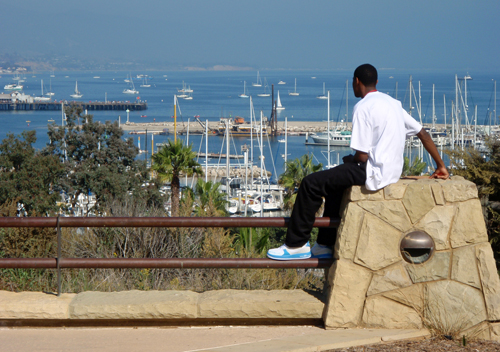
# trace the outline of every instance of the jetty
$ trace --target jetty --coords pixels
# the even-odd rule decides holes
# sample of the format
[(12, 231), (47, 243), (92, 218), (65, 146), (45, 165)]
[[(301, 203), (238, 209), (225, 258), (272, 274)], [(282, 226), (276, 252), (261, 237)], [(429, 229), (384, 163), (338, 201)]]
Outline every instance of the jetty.
[(84, 110), (95, 111), (122, 110), (139, 111), (147, 109), (147, 102), (141, 102), (115, 101), (105, 102), (91, 101), (87, 102), (75, 101), (58, 101), (42, 102), (0, 101), (0, 111), (30, 111), (34, 110), (41, 111), (60, 111), (63, 103), (65, 106), (72, 105), (81, 106)]

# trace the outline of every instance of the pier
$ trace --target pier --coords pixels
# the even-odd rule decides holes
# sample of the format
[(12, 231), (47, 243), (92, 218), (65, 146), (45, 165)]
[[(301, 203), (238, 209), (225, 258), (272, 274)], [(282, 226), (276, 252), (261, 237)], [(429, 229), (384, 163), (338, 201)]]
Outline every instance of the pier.
[(60, 111), (63, 103), (65, 106), (72, 105), (81, 106), (84, 110), (95, 111), (122, 110), (139, 111), (147, 109), (147, 103), (143, 102), (139, 102), (135, 103), (131, 102), (119, 102), (115, 101), (109, 102), (96, 102), (63, 101), (43, 102), (0, 102), (0, 111), (29, 111), (33, 110), (44, 111)]

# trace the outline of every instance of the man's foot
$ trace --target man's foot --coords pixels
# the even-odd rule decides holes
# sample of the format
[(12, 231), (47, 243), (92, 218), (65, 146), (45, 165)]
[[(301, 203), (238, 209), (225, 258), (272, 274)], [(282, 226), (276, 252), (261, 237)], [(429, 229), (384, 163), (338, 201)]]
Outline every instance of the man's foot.
[(279, 260), (288, 260), (307, 259), (311, 257), (311, 251), (310, 246), (308, 241), (304, 246), (300, 247), (294, 248), (289, 247), (285, 244), (277, 248), (272, 249), (268, 250), (267, 255), (270, 259)]
[(331, 246), (323, 245), (316, 243), (315, 243), (311, 250), (312, 258), (327, 259), (333, 258), (333, 251)]

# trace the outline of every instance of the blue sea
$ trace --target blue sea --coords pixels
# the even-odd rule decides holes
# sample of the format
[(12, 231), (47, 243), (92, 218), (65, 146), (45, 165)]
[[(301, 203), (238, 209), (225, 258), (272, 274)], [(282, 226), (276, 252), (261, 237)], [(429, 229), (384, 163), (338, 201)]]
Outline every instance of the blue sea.
[[(315, 98), (323, 93), (323, 83), (331, 97), (331, 122), (343, 120), (351, 121), (352, 108), (358, 100), (353, 95), (351, 85), (352, 71), (306, 71), (275, 70), (259, 72), (263, 87), (252, 86), (257, 80), (257, 71), (136, 71), (76, 72), (70, 71), (29, 73), (25, 75), (24, 93), (35, 96), (41, 95), (41, 79), (46, 91), (50, 89), (55, 93), (53, 100), (74, 100), (70, 97), (78, 80), (78, 90), (83, 94), (81, 101), (131, 101), (137, 99), (148, 102), (148, 110), (130, 112), (129, 121), (138, 123), (167, 121), (172, 123), (174, 94), (185, 85), (193, 89), (192, 100), (179, 99), (178, 123), (195, 123), (193, 116), (198, 115), (202, 121), (218, 121), (221, 117), (240, 116), (249, 121), (250, 111), (249, 99), (240, 98), (246, 82), (246, 94), (252, 95), (255, 113), (258, 119), (262, 110), (266, 117), (271, 114), (271, 98), (256, 96), (264, 91), (264, 82), (268, 84), (267, 92), (274, 83), (275, 97), (279, 91), (282, 105), (286, 108), (277, 114), (280, 125), (286, 117), (289, 121), (320, 121), (327, 121), (327, 101)], [(451, 104), (455, 97), (455, 74), (459, 77), (464, 100), (464, 77), (469, 73), (473, 79), (467, 81), (467, 100), (469, 121), (477, 105), (477, 123), (481, 125), (499, 124), (493, 113), (495, 100), (493, 83), (500, 78), (500, 74), (465, 72), (438, 72), (428, 71), (406, 72), (398, 70), (379, 70), (379, 90), (399, 99), (405, 108), (409, 108), (409, 83), (411, 75), (416, 98), (420, 96), (423, 123), (431, 123), (433, 83), (437, 123), (445, 123), (445, 101), (447, 123), (450, 123)], [(0, 138), (4, 139), (9, 132), (18, 135), (24, 130), (36, 130), (38, 139), (35, 147), (43, 148), (48, 141), (47, 126), (53, 119), (57, 125), (61, 123), (61, 111), (0, 111)], [(283, 136), (264, 140), (264, 152), (266, 169), (272, 172), (274, 178), (283, 172), (285, 145), (279, 141)], [(305, 145), (305, 136), (288, 136), (287, 152), (289, 160), (311, 153), (316, 161), (327, 165), (326, 147)], [(96, 120), (103, 121), (126, 121), (126, 111), (99, 111), (91, 112)], [(222, 137), (209, 136), (209, 153), (225, 152)], [(195, 150), (205, 151), (205, 143), (201, 136), (190, 135), (189, 140)], [(348, 148), (339, 148), (332, 151), (331, 160), (333, 164), (352, 151)], [(133, 76), (135, 88), (140, 91), (138, 95), (123, 94), (123, 90), (129, 86), (125, 81), (129, 75)], [(249, 138), (235, 138), (230, 154), (239, 153), (241, 144), (250, 145)], [(4, 74), (0, 78), (0, 90), (5, 84), (13, 83), (13, 76)], [(136, 75), (148, 75), (149, 88), (139, 87), (144, 81)], [(172, 137), (155, 135), (154, 143), (161, 143)], [(259, 165), (257, 143), (254, 143), (254, 164)], [(287, 94), (295, 90), (295, 78), (298, 97)], [(145, 137), (141, 135), (141, 149), (145, 149)], [(138, 143), (139, 135), (130, 136)], [(278, 81), (285, 81), (286, 85), (278, 85)]]

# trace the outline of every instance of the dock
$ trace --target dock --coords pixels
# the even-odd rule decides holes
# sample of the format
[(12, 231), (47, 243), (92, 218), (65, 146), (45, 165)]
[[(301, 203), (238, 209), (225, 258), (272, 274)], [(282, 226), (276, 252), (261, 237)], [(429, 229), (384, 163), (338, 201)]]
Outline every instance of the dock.
[(122, 110), (139, 111), (147, 109), (147, 103), (143, 102), (135, 102), (137, 103), (116, 101), (108, 102), (96, 102), (64, 101), (42, 102), (34, 102), (30, 103), (26, 102), (4, 102), (0, 102), (0, 111), (30, 111), (34, 110), (41, 111), (60, 111), (63, 103), (65, 106), (72, 105), (81, 106), (84, 110), (95, 111)]

